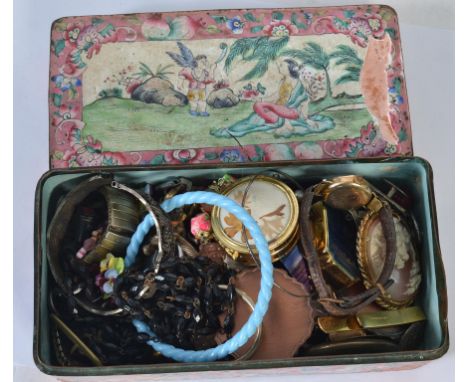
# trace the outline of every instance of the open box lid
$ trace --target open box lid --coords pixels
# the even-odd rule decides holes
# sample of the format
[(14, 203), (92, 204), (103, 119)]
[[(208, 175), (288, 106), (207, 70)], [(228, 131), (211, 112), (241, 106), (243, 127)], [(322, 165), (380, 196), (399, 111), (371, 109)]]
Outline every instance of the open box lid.
[(225, 10), (102, 16), (65, 17), (54, 22), (51, 35), (50, 98), (50, 163), (52, 168), (151, 164), (208, 163), (251, 160), (256, 161), (373, 157), (413, 155), (407, 96), (403, 70), (400, 35), (396, 13), (388, 6), (364, 5), (358, 6), (288, 9)]

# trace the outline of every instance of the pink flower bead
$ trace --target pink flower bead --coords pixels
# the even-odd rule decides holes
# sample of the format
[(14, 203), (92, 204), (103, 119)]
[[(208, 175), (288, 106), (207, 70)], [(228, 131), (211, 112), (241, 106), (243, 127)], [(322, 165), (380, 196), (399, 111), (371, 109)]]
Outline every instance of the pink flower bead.
[(209, 215), (206, 213), (202, 213), (198, 215), (197, 215), (191, 219), (191, 232), (195, 238), (199, 238), (204, 235), (202, 234), (209, 233), (211, 230), (211, 223)]

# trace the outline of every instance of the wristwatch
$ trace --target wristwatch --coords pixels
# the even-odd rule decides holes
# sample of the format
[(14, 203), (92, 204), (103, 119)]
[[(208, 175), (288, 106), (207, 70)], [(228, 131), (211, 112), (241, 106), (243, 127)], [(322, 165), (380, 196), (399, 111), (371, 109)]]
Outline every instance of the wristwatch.
[[(318, 301), (328, 314), (339, 316), (353, 314), (377, 299), (393, 282), (390, 277), (394, 268), (396, 253), (396, 236), (392, 210), (386, 202), (379, 198), (364, 178), (352, 175), (348, 175), (326, 180), (305, 190), (300, 209), (300, 234), (305, 257), (312, 280), (319, 297)], [(319, 254), (314, 244), (316, 234), (311, 219), (311, 208), (314, 200), (320, 200), (326, 205), (332, 208), (343, 210), (361, 211), (366, 216), (378, 216), (386, 241), (384, 261), (380, 275), (375, 280), (370, 280), (365, 291), (351, 297), (337, 297), (332, 288), (327, 282), (322, 271)]]

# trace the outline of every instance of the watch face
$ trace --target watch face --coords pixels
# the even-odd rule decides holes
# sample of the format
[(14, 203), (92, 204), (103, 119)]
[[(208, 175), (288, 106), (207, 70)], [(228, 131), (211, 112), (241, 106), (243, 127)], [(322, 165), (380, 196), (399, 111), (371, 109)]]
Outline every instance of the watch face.
[(370, 200), (372, 196), (370, 189), (363, 184), (354, 182), (346, 182), (342, 183), (336, 183), (331, 185), (327, 191), (326, 195), (323, 197), (326, 204), (334, 208), (347, 210), (354, 209), (365, 206)]
[[(421, 281), (421, 271), (418, 256), (409, 230), (403, 220), (399, 216), (394, 216), (393, 220), (395, 225), (397, 250), (394, 269), (390, 278), (395, 282), (386, 290), (387, 294), (383, 296), (377, 301), (383, 306), (389, 308), (396, 308), (410, 304), (414, 299), (419, 289)], [(359, 250), (359, 258), (362, 272), (365, 280), (366, 286), (371, 286), (375, 284), (383, 269), (386, 251), (386, 242), (382, 226), (377, 214), (375, 214), (366, 221), (360, 229)]]
[[(272, 251), (282, 246), (297, 232), (298, 214), (298, 202), (292, 190), (285, 184), (273, 178), (258, 175), (251, 183), (252, 177), (244, 178), (232, 185), (224, 194), (240, 204), (244, 201), (244, 207), (256, 221), (266, 238)], [(223, 209), (215, 207), (212, 215), (213, 231), (220, 244), (228, 249), (242, 253), (249, 253), (242, 230), (242, 224), (234, 215)], [(255, 243), (247, 231), (247, 237), (251, 246)]]

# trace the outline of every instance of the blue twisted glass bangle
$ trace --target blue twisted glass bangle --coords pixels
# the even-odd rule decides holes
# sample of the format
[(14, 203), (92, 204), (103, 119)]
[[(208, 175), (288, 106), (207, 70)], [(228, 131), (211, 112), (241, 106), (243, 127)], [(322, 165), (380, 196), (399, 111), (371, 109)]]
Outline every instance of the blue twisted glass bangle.
[[(197, 203), (202, 203), (220, 207), (235, 215), (249, 231), (258, 250), (261, 268), (261, 283), (256, 305), (251, 315), (240, 331), (224, 343), (210, 349), (194, 351), (177, 348), (171, 345), (152, 340), (147, 341), (148, 345), (152, 346), (154, 350), (169, 358), (182, 362), (204, 362), (217, 360), (223, 358), (237, 350), (247, 342), (261, 324), (268, 308), (272, 293), (273, 279), (273, 267), (267, 241), (255, 220), (250, 215), (247, 211), (233, 200), (222, 195), (210, 192), (196, 191), (177, 195), (163, 202), (161, 206), (164, 211), (169, 212), (182, 206)], [(134, 234), (128, 247), (125, 262), (126, 267), (131, 266), (134, 262), (140, 247), (146, 235), (154, 224), (153, 218), (148, 214), (140, 224)], [(144, 333), (152, 337), (156, 337), (146, 323), (136, 319), (132, 322), (139, 333)]]

